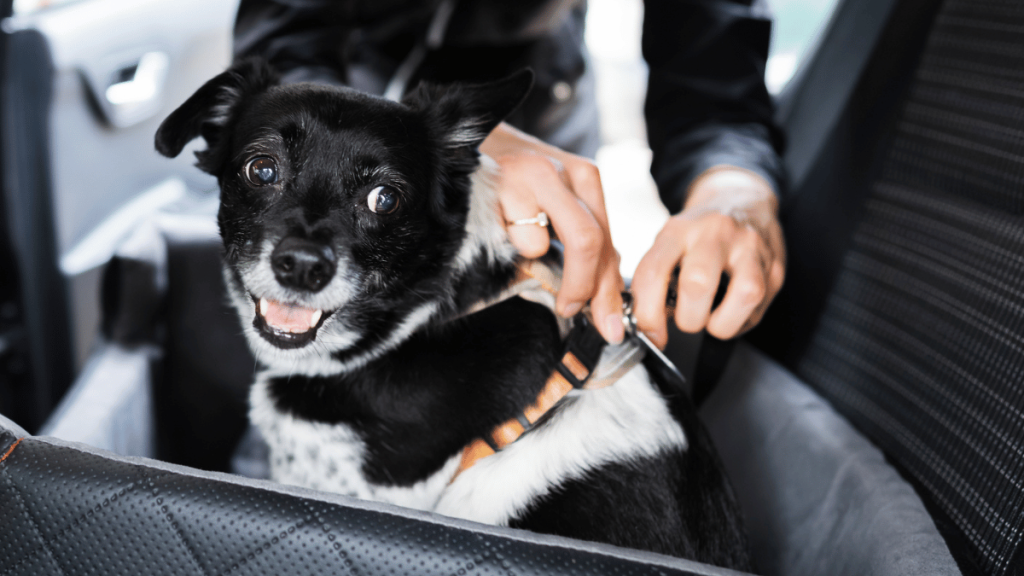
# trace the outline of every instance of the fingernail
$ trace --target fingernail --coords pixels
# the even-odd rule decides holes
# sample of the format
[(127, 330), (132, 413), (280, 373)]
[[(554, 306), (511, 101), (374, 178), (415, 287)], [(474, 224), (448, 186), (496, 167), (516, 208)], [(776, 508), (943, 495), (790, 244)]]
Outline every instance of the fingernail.
[(653, 343), (661, 349), (663, 349), (664, 345), (659, 343), (658, 336), (656, 333), (649, 331), (643, 331), (644, 335)]
[(622, 315), (613, 313), (606, 316), (604, 320), (605, 334), (608, 343), (614, 345), (620, 344), (624, 338), (624, 329)]
[(563, 307), (562, 316), (567, 318), (574, 316), (582, 309), (584, 304), (581, 302), (577, 302), (575, 303), (571, 303)]

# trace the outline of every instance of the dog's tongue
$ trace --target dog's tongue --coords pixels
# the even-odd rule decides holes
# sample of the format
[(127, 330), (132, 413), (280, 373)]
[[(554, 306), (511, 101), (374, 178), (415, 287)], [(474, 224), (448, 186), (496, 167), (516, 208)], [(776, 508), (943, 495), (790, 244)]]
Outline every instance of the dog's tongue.
[(295, 333), (303, 333), (316, 326), (322, 314), (320, 310), (282, 303), (262, 298), (260, 302), (260, 312), (267, 324), (271, 327), (280, 331)]

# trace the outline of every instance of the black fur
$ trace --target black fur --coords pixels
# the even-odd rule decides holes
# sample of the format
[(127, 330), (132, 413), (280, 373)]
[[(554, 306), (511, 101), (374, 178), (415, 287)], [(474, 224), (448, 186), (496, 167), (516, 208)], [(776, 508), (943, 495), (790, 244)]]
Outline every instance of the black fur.
[[(363, 470), (373, 482), (409, 486), (438, 470), (450, 456), (533, 402), (555, 365), (559, 343), (559, 332), (547, 308), (515, 298), (425, 334), (416, 334), (388, 356), (339, 378), (282, 378), (274, 380), (271, 391), (276, 400), (297, 416), (316, 421), (353, 424), (367, 444), (369, 455)], [(494, 326), (511, 326), (512, 330), (495, 331)]]
[[(399, 104), (345, 89), (306, 84), (281, 86), (265, 64), (247, 60), (209, 81), (160, 126), (155, 145), (162, 154), (175, 157), (191, 139), (202, 136), (209, 146), (197, 155), (198, 167), (218, 177), (222, 195), (218, 221), (224, 245), (225, 275), (242, 318), (253, 317), (249, 342), (281, 357), (263, 360), (297, 367), (288, 375), (268, 379), (267, 391), (277, 410), (308, 421), (348, 425), (365, 444), (362, 475), (373, 484), (408, 487), (432, 475), (465, 446), (532, 403), (560, 356), (559, 328), (548, 309), (516, 297), (472, 315), (459, 317), (469, 306), (498, 294), (514, 278), (514, 262), (480, 254), (460, 265), (456, 256), (466, 241), (472, 175), (480, 165), (477, 147), (491, 130), (526, 97), (533, 75), (525, 71), (493, 84), (474, 86), (421, 86)], [(667, 452), (658, 458), (616, 463), (594, 469), (585, 480), (566, 482), (513, 522), (530, 529), (658, 551), (739, 568), (747, 568), (745, 546), (727, 484), (695, 421), (692, 406), (677, 414), (692, 445), (686, 452)], [(317, 282), (281, 287), (281, 274), (257, 273), (267, 262), (267, 246), (280, 247), (285, 239), (325, 251), (345, 288)], [(324, 311), (318, 325), (301, 334), (274, 332), (257, 311), (269, 292), (278, 301)], [(376, 213), (368, 204), (368, 195), (383, 185), (397, 191), (399, 207), (392, 213)], [(273, 159), (276, 179), (254, 184), (245, 169), (254, 158)], [(437, 304), (428, 320), (402, 339), (402, 325), (426, 304)], [(302, 365), (315, 362), (345, 368), (323, 374), (303, 373)]]
[[(593, 470), (584, 478), (563, 483), (509, 525), (537, 532), (567, 536), (586, 540), (615, 542), (619, 545), (643, 549), (745, 571), (753, 571), (746, 535), (731, 487), (708, 434), (687, 397), (674, 391), (665, 391), (670, 397), (670, 406), (691, 444), (687, 452), (675, 451), (664, 452), (658, 458), (640, 458), (599, 467)], [(608, 515), (607, 510), (616, 510), (615, 515)]]

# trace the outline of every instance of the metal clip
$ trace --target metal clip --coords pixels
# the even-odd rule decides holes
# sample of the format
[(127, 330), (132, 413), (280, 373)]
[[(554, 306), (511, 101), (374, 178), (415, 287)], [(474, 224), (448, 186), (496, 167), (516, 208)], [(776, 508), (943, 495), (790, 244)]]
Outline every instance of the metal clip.
[(637, 332), (637, 326), (635, 317), (633, 311), (633, 298), (630, 292), (626, 291), (621, 292), (623, 304), (623, 314), (622, 319), (626, 335), (629, 337), (635, 336)]
[[(648, 368), (660, 382), (660, 385), (667, 385), (667, 390), (686, 390), (686, 380), (671, 361), (642, 332), (638, 330), (633, 308), (634, 302), (631, 292), (625, 291), (621, 293), (623, 302), (622, 322), (624, 326), (626, 345), (630, 340), (639, 344), (641, 357)], [(670, 286), (668, 298), (674, 308), (676, 293), (674, 283)], [(591, 311), (588, 304), (581, 313), (592, 323)]]
[[(686, 389), (685, 378), (668, 358), (649, 340), (645, 334), (637, 329), (637, 324), (633, 309), (633, 299), (631, 293), (622, 291), (623, 305), (623, 322), (627, 337), (634, 339), (640, 343), (646, 352), (648, 369), (654, 372), (671, 387), (677, 389)], [(675, 303), (675, 287), (670, 287), (669, 297), (673, 308)]]

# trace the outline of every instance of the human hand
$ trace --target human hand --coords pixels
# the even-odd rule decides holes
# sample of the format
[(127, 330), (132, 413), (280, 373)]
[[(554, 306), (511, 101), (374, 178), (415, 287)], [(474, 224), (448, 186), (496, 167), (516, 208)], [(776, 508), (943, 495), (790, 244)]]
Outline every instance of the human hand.
[[(754, 327), (782, 286), (785, 274), (785, 249), (781, 228), (777, 219), (778, 201), (770, 186), (763, 178), (743, 169), (722, 166), (711, 169), (692, 184), (683, 212), (670, 218), (638, 266), (632, 283), (638, 327), (659, 347), (664, 347), (668, 341), (665, 305), (669, 282), (674, 269), (680, 267), (674, 320), (681, 331), (694, 333), (706, 328), (708, 333), (720, 339), (732, 338)], [(712, 312), (711, 307), (723, 272), (729, 276), (729, 284), (722, 303)]]
[[(565, 317), (574, 316), (589, 299), (593, 318), (600, 333), (608, 342), (617, 343), (624, 338), (621, 291), (625, 288), (619, 270), (619, 256), (612, 245), (600, 176), (597, 167), (588, 159), (566, 152), (502, 123), (484, 141), (479, 150), (495, 160), (502, 170), (498, 187), (498, 198), (506, 222), (535, 217), (541, 211), (546, 213), (557, 237), (565, 247), (563, 279), (556, 301), (556, 312)], [(551, 246), (547, 227), (532, 225), (511, 225), (506, 228), (511, 242), (524, 257), (533, 258), (543, 256)]]

